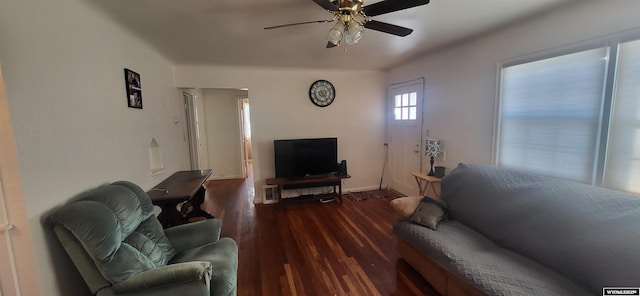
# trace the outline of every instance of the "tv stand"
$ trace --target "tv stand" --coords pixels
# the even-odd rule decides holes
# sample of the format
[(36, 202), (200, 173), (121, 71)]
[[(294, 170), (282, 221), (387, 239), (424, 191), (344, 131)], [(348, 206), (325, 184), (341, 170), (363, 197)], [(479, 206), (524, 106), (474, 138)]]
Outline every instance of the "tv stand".
[[(342, 203), (342, 179), (351, 178), (350, 175), (327, 174), (323, 175), (313, 175), (300, 178), (269, 178), (265, 181), (267, 185), (277, 185), (278, 187), (279, 196), (278, 196), (280, 205), (283, 204), (282, 194), (283, 190), (305, 188), (333, 186), (333, 192), (339, 203)], [(286, 200), (309, 200), (309, 195), (304, 195), (297, 198), (289, 198)], [(336, 185), (338, 189), (336, 192)], [(314, 197), (311, 199), (315, 199), (315, 195)], [(327, 200), (325, 197), (323, 200)]]

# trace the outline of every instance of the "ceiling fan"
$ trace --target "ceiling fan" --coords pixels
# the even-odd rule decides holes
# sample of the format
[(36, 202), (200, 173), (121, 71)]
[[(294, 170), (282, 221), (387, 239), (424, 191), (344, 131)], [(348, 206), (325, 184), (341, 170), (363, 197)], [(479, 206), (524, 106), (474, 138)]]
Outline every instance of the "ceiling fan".
[(371, 17), (428, 4), (430, 0), (384, 0), (370, 5), (364, 6), (364, 0), (312, 0), (317, 4), (328, 11), (333, 14), (333, 18), (324, 20), (309, 21), (265, 27), (264, 29), (267, 30), (299, 25), (315, 23), (337, 22), (329, 31), (327, 48), (337, 47), (343, 39), (349, 45), (357, 43), (362, 37), (365, 28), (404, 37), (412, 33), (413, 29), (399, 26), (383, 22), (372, 20)]

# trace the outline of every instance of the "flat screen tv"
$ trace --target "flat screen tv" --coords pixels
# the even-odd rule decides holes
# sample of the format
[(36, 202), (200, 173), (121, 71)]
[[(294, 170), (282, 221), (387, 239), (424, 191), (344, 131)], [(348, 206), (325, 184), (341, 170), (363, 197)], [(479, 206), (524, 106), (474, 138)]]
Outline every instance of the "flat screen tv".
[(302, 178), (310, 176), (333, 173), (337, 171), (337, 138), (315, 138), (311, 139), (302, 139), (274, 140), (275, 170), (277, 178)]

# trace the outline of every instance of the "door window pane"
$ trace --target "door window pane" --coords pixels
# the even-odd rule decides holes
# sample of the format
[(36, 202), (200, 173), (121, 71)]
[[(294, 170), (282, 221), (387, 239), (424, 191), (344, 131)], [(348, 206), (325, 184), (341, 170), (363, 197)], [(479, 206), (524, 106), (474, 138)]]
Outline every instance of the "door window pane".
[(407, 93), (395, 96), (395, 103), (394, 114), (395, 120), (417, 120), (417, 95), (416, 91), (411, 93)]

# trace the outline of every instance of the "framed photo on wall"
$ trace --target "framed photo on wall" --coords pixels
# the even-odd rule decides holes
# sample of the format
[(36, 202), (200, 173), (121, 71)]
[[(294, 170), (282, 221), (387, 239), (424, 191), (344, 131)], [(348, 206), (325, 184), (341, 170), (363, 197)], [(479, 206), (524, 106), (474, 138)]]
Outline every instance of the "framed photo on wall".
[(124, 71), (125, 82), (126, 88), (128, 107), (142, 109), (143, 107), (142, 103), (141, 82), (139, 74), (129, 69), (125, 68)]

